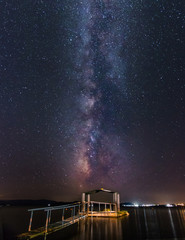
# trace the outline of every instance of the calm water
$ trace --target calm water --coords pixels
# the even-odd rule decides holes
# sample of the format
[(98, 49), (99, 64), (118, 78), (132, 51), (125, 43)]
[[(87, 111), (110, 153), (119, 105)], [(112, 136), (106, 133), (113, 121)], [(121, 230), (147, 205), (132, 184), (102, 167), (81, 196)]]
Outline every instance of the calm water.
[[(89, 218), (85, 220), (82, 220), (79, 224), (75, 224), (75, 226), (69, 227), (59, 232), (49, 236), (47, 239), (50, 240), (100, 240), (137, 239), (185, 239), (185, 208), (128, 208), (130, 215), (119, 219), (95, 218)], [(27, 212), (28, 207), (0, 207), (0, 240), (15, 240), (17, 234), (27, 231), (28, 224), (29, 220), (29, 215)], [(37, 217), (37, 221), (41, 221), (38, 215)]]

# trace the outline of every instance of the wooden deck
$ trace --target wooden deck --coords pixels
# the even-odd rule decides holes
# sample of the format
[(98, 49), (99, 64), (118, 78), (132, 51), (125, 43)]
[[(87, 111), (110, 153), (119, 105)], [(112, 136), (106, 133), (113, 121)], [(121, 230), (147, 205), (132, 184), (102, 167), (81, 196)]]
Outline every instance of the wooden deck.
[(110, 211), (101, 211), (103, 212), (96, 211), (92, 211), (94, 212), (89, 212), (88, 215), (88, 217), (99, 217), (114, 218), (118, 218), (123, 216), (127, 216), (129, 215), (128, 212), (124, 211), (120, 212)]
[(88, 215), (81, 215), (83, 216), (78, 215), (80, 216), (71, 217), (62, 221), (56, 222), (52, 224), (49, 224), (47, 230), (47, 234), (45, 227), (41, 227), (34, 230), (29, 231), (25, 233), (23, 233), (17, 236), (18, 238), (18, 240), (23, 240), (32, 239), (38, 237), (38, 236), (47, 235), (60, 230), (73, 224), (78, 222), (80, 220), (86, 217)]

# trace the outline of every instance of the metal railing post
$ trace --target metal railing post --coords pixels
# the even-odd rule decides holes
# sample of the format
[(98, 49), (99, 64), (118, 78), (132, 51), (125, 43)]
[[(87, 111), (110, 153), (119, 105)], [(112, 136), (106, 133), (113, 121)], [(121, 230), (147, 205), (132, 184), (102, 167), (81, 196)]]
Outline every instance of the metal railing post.
[(78, 215), (80, 215), (80, 203), (79, 206), (77, 207), (79, 207), (78, 211)]
[(64, 207), (62, 210), (62, 224), (64, 220)]
[(71, 208), (71, 220), (73, 220), (73, 208)]
[(75, 213), (75, 207), (74, 205), (73, 212), (73, 221), (74, 223)]
[(45, 234), (47, 234), (48, 227), (49, 215), (49, 210), (47, 210), (46, 224), (45, 227)]
[(50, 224), (51, 218), (51, 209), (49, 212), (49, 217), (48, 224)]
[(29, 225), (28, 231), (31, 231), (32, 222), (33, 216), (33, 211), (31, 211), (31, 213)]

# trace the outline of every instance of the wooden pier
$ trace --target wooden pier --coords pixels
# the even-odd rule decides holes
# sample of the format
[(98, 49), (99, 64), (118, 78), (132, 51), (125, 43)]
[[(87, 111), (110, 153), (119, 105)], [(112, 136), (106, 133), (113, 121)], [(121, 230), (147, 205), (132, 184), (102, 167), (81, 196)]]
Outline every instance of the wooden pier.
[[(101, 190), (94, 190), (86, 193), (82, 193), (82, 202), (71, 204), (58, 206), (41, 208), (29, 209), (30, 215), (30, 219), (29, 223), (28, 232), (18, 235), (18, 240), (27, 240), (35, 238), (43, 235), (45, 240), (46, 240), (47, 235), (55, 232), (74, 224), (87, 217), (103, 217), (116, 218), (129, 214), (125, 211), (120, 211), (120, 197), (117, 192), (113, 192), (109, 190), (99, 189)], [(113, 194), (113, 202), (102, 202), (90, 201), (90, 195), (99, 192), (107, 192)], [(42, 212), (42, 216), (44, 212), (46, 218), (45, 222), (45, 226), (39, 227), (35, 229), (32, 229), (33, 218), (36, 212)], [(52, 213), (58, 211), (61, 213), (60, 221), (53, 222), (51, 221)]]

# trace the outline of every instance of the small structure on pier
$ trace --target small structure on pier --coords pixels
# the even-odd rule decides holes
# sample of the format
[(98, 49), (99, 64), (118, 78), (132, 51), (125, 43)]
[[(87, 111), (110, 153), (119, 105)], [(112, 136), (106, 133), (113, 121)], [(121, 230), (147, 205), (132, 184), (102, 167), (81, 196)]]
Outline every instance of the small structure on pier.
[[(89, 216), (98, 217), (119, 217), (123, 215), (120, 211), (120, 195), (118, 192), (114, 192), (110, 190), (107, 190), (102, 188), (98, 190), (93, 190), (88, 192), (82, 193), (82, 206), (83, 212), (87, 212), (88, 217)], [(113, 195), (113, 201), (109, 203), (107, 202), (103, 202), (91, 201), (91, 195), (93, 194), (100, 193), (98, 192), (103, 192), (108, 193)], [(85, 209), (85, 204), (87, 207), (87, 209)], [(103, 210), (102, 208), (103, 206)]]

